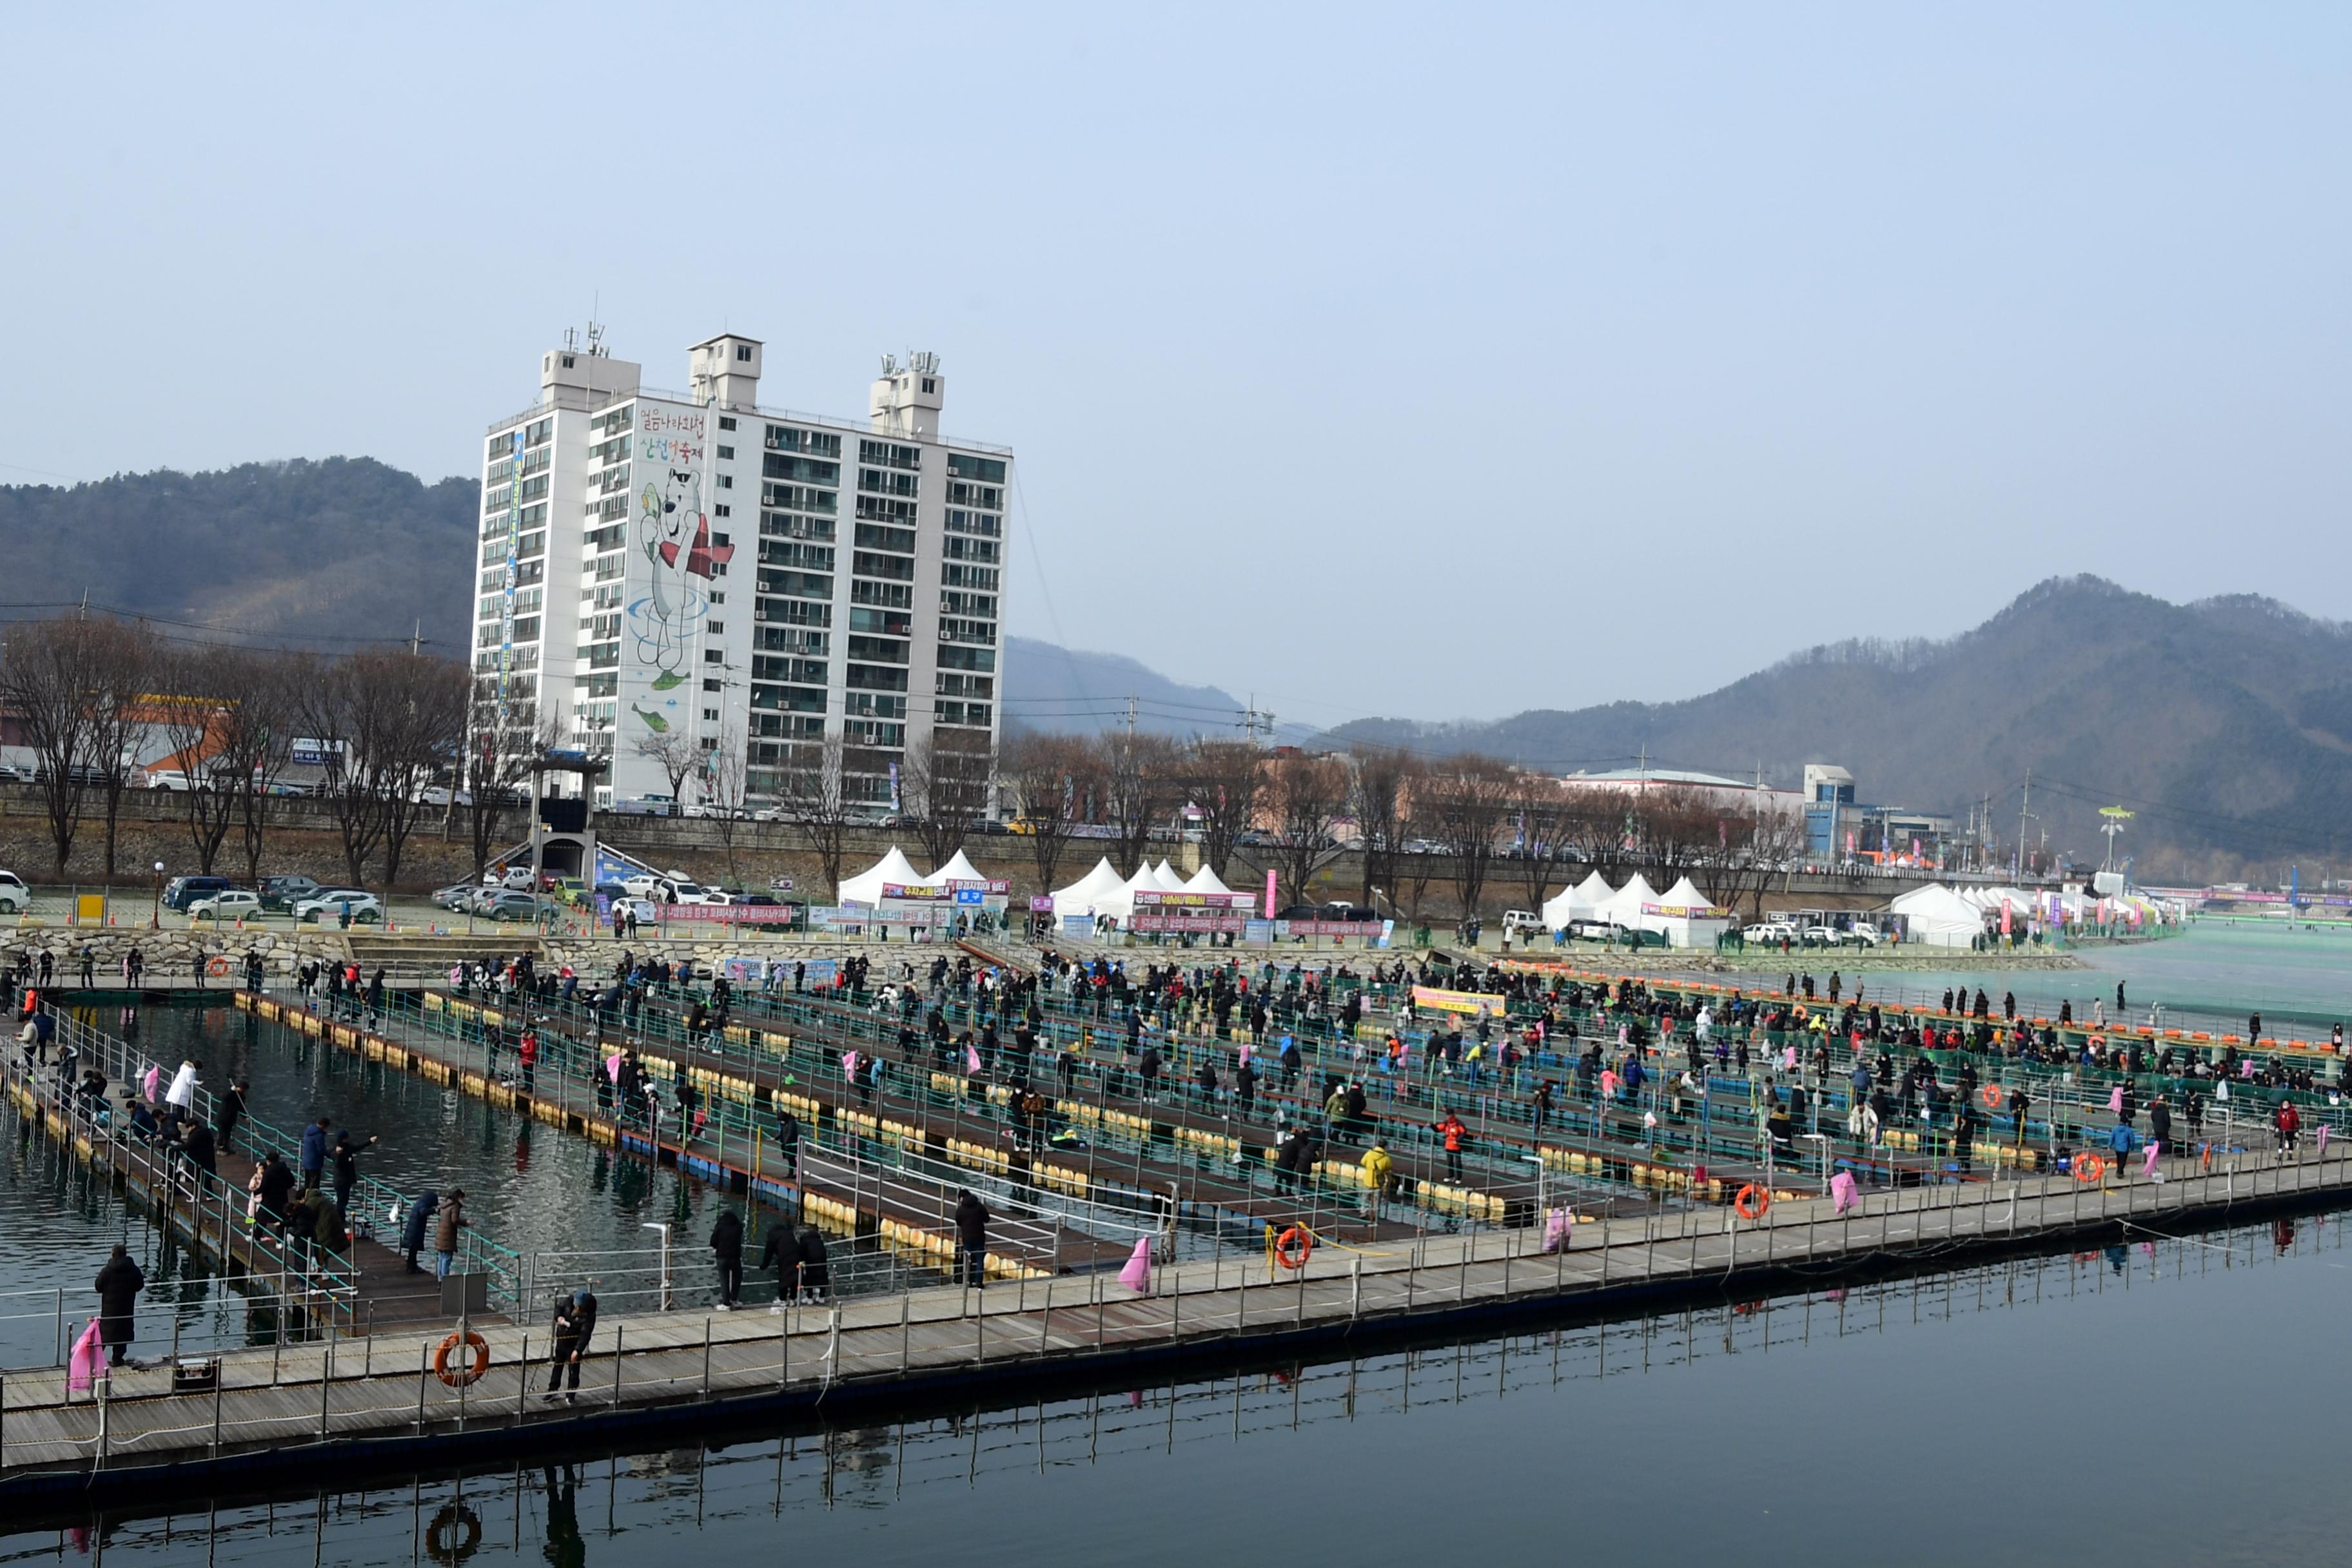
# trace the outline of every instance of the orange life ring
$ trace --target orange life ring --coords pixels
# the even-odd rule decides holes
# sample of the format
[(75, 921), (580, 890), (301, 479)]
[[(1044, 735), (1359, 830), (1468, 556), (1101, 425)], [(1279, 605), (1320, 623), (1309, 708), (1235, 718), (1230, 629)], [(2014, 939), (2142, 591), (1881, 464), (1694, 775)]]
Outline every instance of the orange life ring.
[[(479, 1379), (488, 1371), (489, 1353), (486, 1342), (479, 1334), (469, 1331), (450, 1333), (438, 1346), (433, 1363), (434, 1374), (447, 1386), (463, 1388)], [(452, 1352), (463, 1346), (472, 1352), (470, 1366), (464, 1364), (452, 1365)]]
[(2105, 1162), (2095, 1153), (2084, 1153), (2075, 1157), (2073, 1163), (2074, 1173), (2077, 1180), (2085, 1184), (2099, 1181), (2106, 1171)]
[(1276, 1244), (1275, 1257), (1284, 1268), (1295, 1270), (1302, 1269), (1311, 1257), (1315, 1241), (1312, 1235), (1300, 1226), (1293, 1226), (1282, 1233)]
[(2086, 1037), (2086, 1047), (2095, 1049), (2104, 1049), (2106, 1043), (2105, 1037), (2099, 1035), (2094, 1034)]
[(1769, 1192), (1751, 1183), (1742, 1186), (1735, 1197), (1734, 1208), (1740, 1217), (1750, 1220), (1760, 1218), (1770, 1207), (1771, 1198)]
[(1980, 1098), (1988, 1109), (1998, 1109), (2001, 1100), (2000, 1092), (1996, 1086), (1985, 1085), (1980, 1092)]
[(218, 978), (227, 976), (231, 971), (230, 961), (224, 955), (215, 955), (207, 961), (206, 972), (211, 977)]

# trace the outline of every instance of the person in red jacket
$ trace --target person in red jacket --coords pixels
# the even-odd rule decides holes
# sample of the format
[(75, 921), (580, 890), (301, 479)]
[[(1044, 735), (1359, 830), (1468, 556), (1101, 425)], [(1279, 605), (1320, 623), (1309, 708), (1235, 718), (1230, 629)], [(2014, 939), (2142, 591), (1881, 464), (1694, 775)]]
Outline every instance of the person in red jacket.
[(1443, 1137), (1450, 1180), (1459, 1183), (1462, 1179), (1462, 1146), (1466, 1129), (1454, 1112), (1448, 1110), (1444, 1118), (1436, 1124), (1436, 1130)]
[(2283, 1159), (2294, 1153), (2300, 1124), (2299, 1113), (2292, 1101), (2281, 1102), (2274, 1120), (2278, 1151)]

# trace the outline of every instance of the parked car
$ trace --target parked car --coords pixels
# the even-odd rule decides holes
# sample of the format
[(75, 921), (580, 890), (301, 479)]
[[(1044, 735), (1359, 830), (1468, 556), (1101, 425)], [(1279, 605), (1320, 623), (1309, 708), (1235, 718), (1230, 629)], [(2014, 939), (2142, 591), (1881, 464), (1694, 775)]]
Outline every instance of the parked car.
[(462, 882), (437, 889), (430, 895), (432, 903), (444, 910), (458, 910), (474, 891), (477, 885), (471, 882)]
[(1532, 911), (1514, 910), (1506, 911), (1503, 918), (1503, 929), (1507, 934), (1541, 933), (1547, 929), (1540, 915)]
[(373, 895), (357, 889), (325, 889), (294, 904), (291, 913), (298, 923), (311, 921), (340, 921), (347, 910), (352, 923), (380, 923), (384, 918), (383, 906)]
[(308, 876), (291, 875), (262, 878), (258, 891), (264, 910), (289, 911), (295, 903), (321, 890), (320, 884)]
[(499, 890), (483, 912), (492, 919), (500, 921), (530, 921), (536, 919), (542, 904), (540, 898), (529, 890)]
[[(453, 793), (449, 786), (443, 784), (427, 785), (420, 791), (416, 798), (420, 804), (428, 806), (446, 807), (453, 803)], [(454, 804), (469, 807), (474, 802), (470, 792), (461, 788), (454, 792)]]
[(511, 890), (530, 891), (534, 881), (531, 869), (528, 864), (517, 864), (504, 867), (493, 866), (485, 870), (482, 877), (482, 886)]
[(1849, 942), (1855, 946), (1875, 947), (1885, 940), (1883, 934), (1873, 925), (1858, 924), (1848, 929), (1844, 934)]
[(578, 878), (550, 878), (551, 891), (554, 897), (565, 904), (575, 907), (584, 906), (589, 900), (589, 896), (584, 883)]
[(12, 871), (0, 870), (0, 912), (20, 914), (29, 908), (32, 897), (30, 888)]
[(146, 788), (185, 793), (192, 787), (189, 776), (184, 770), (174, 769), (149, 770), (145, 775)]
[(613, 913), (633, 917), (644, 925), (650, 926), (658, 923), (662, 913), (662, 908), (649, 900), (636, 897), (626, 897), (614, 901), (610, 908)]
[(667, 816), (675, 813), (677, 804), (674, 797), (656, 794), (630, 797), (616, 798), (611, 809), (617, 815), (636, 815)]
[(695, 905), (725, 902), (723, 896), (715, 894), (692, 881), (665, 879), (657, 884), (652, 896), (665, 903), (677, 905)]
[(215, 876), (184, 876), (172, 879), (166, 886), (162, 898), (163, 906), (184, 912), (193, 902), (228, 890), (233, 885), (227, 878)]
[(249, 889), (233, 889), (196, 900), (188, 905), (187, 912), (191, 920), (203, 919), (217, 921), (260, 918), (265, 912), (258, 894)]

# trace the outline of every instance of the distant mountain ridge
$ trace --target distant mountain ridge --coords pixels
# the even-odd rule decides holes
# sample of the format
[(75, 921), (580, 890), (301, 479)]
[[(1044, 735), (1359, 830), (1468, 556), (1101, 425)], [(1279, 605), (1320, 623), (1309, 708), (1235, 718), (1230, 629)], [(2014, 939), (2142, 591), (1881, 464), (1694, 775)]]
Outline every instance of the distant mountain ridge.
[(480, 505), (478, 481), (453, 478), (431, 485), (369, 458), (254, 463), (196, 474), (163, 470), (67, 486), (0, 486), (0, 546), (7, 559), (11, 601), (26, 605), (80, 601), (131, 614), (331, 647), (419, 636), (438, 651), (462, 659), (468, 652), (468, 594)]
[[(2310, 886), (2333, 860), (2352, 859), (2352, 629), (2256, 595), (2228, 595), (2179, 605), (2089, 576), (2040, 583), (1979, 627), (1947, 640), (1851, 640), (1810, 647), (1705, 696), (1670, 703), (1623, 702), (1450, 724), (1367, 717), (1327, 732), (1328, 743), (1382, 740), (1432, 752), (1473, 748), (1559, 772), (1648, 762), (1797, 785), (1805, 762), (1836, 762), (1854, 771), (1863, 799), (1961, 815), (1990, 797), (1997, 827), (2013, 840), (2028, 769), (2033, 779), (2028, 835), (2078, 855), (2098, 855), (2097, 806), (2115, 804), (2137, 811), (2119, 847), (2147, 873), (2218, 876), (2297, 860)], [(465, 477), (427, 483), (370, 458), (257, 462), (215, 472), (128, 475), (73, 486), (0, 486), (0, 531), (15, 615), (75, 603), (330, 648), (421, 636), (429, 648), (462, 658), (468, 651), (479, 486)], [(1128, 657), (1007, 637), (1001, 694), (1007, 726), (1087, 732), (1122, 725), (1132, 697), (1138, 728), (1177, 736), (1239, 734), (1244, 701), (1219, 687), (1181, 683)]]
[(1572, 710), (1531, 710), (1491, 722), (1435, 724), (1373, 718), (1339, 726), (1326, 739), (1481, 750), (1558, 771), (1624, 765), (1639, 755), (1657, 766), (1705, 769), (1796, 787), (1806, 762), (1836, 763), (1853, 770), (1862, 799), (1959, 815), (1990, 796), (1996, 831), (2014, 842), (2028, 769), (2034, 776), (2028, 836), (2080, 856), (2101, 854), (2097, 808), (2112, 803), (2137, 812), (2117, 847), (2174, 875), (2352, 851), (2352, 629), (2255, 595), (2230, 595), (2179, 605), (2090, 576), (2043, 581), (1979, 626), (1948, 640), (1845, 641), (1808, 648), (1703, 697), (1670, 703), (1620, 702)]

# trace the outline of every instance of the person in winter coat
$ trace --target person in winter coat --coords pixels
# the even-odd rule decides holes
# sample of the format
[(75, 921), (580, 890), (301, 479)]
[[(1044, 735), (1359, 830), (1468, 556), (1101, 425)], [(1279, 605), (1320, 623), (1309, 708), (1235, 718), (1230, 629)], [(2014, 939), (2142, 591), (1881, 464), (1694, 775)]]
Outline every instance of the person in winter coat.
[(1367, 1207), (1370, 1215), (1376, 1222), (1380, 1216), (1381, 1201), (1388, 1194), (1393, 1180), (1393, 1161), (1382, 1140), (1376, 1138), (1361, 1160), (1360, 1164), (1364, 1184), (1368, 1191)]
[(405, 1272), (413, 1274), (422, 1272), (417, 1261), (417, 1255), (424, 1247), (428, 1225), (436, 1215), (439, 1203), (437, 1192), (429, 1189), (420, 1192), (408, 1205), (404, 1218), (402, 1239)]
[(208, 1176), (216, 1176), (216, 1148), (214, 1131), (200, 1122), (190, 1122), (183, 1135), (182, 1143), (183, 1153), (192, 1166)]
[(799, 1293), (799, 1254), (798, 1240), (790, 1226), (781, 1223), (769, 1226), (761, 1259), (761, 1269), (774, 1273), (778, 1302), (793, 1300)]
[(361, 1153), (379, 1142), (379, 1137), (372, 1135), (362, 1143), (354, 1143), (347, 1131), (337, 1135), (331, 1152), (336, 1205), (345, 1212), (349, 1212), (350, 1195), (356, 1184), (358, 1173), (356, 1162)]
[(246, 1112), (249, 1082), (242, 1078), (233, 1082), (218, 1101), (216, 1115), (215, 1140), (217, 1148), (224, 1152), (233, 1152), (233, 1138), (236, 1128)]
[(802, 1225), (797, 1235), (800, 1290), (805, 1298), (817, 1300), (824, 1300), (829, 1290), (829, 1267), (825, 1244), (821, 1234), (812, 1225)]
[(2278, 1152), (2283, 1158), (2294, 1154), (2300, 1124), (2300, 1113), (2291, 1101), (2283, 1101), (2278, 1109), (2274, 1121)]
[(120, 1367), (125, 1363), (127, 1348), (133, 1341), (135, 1299), (145, 1284), (143, 1274), (129, 1256), (125, 1245), (114, 1245), (109, 1260), (97, 1276), (93, 1285), (100, 1299), (100, 1326), (101, 1342), (108, 1347), (110, 1365)]
[(583, 1289), (558, 1300), (553, 1322), (553, 1346), (551, 1357), (551, 1378), (543, 1398), (553, 1402), (568, 1371), (570, 1381), (569, 1400), (576, 1404), (582, 1363), (593, 1331), (598, 1306), (593, 1292)]
[(258, 1216), (273, 1224), (282, 1224), (287, 1212), (288, 1203), (296, 1184), (294, 1174), (276, 1152), (271, 1152), (257, 1173), (257, 1204)]
[(299, 1147), (299, 1160), (304, 1191), (315, 1190), (320, 1184), (329, 1149), (329, 1117), (320, 1116), (302, 1131)]
[(436, 1278), (446, 1279), (453, 1265), (461, 1230), (470, 1226), (464, 1214), (464, 1189), (455, 1188), (440, 1201), (437, 1211), (435, 1241), (436, 1255)]
[(987, 1208), (973, 1193), (966, 1189), (961, 1191), (954, 1216), (957, 1236), (955, 1267), (956, 1282), (975, 1289), (985, 1288), (986, 1229), (991, 1215)]
[(1457, 1183), (1463, 1179), (1462, 1153), (1466, 1127), (1452, 1110), (1448, 1110), (1444, 1118), (1437, 1123), (1435, 1129), (1442, 1138), (1446, 1157), (1449, 1178)]
[(743, 1224), (740, 1215), (730, 1208), (719, 1214), (709, 1238), (717, 1267), (719, 1293), (719, 1310), (733, 1310), (739, 1304), (742, 1278)]

